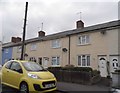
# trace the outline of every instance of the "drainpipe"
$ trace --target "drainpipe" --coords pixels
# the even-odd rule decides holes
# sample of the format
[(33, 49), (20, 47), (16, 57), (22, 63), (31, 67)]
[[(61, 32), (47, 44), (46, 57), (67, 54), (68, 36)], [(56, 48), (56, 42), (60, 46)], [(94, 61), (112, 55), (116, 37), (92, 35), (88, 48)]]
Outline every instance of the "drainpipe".
[(70, 39), (71, 39), (69, 34), (68, 38), (69, 37), (69, 41), (68, 52), (68, 63), (70, 66), (70, 46), (71, 40)]

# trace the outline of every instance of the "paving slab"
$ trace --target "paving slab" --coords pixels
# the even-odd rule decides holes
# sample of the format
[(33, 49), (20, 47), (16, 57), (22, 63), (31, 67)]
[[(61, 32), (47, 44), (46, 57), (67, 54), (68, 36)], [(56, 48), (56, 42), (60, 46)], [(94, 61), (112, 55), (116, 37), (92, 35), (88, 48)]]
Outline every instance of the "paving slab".
[(104, 91), (105, 92), (109, 92), (110, 91), (110, 87), (97, 85), (85, 85), (72, 83), (62, 82), (58, 82), (57, 85), (59, 91), (67, 92), (70, 91), (68, 92), (72, 91), (75, 92), (79, 91), (77, 92), (84, 91), (89, 92), (89, 91), (93, 92), (91, 91), (96, 92), (94, 91), (99, 92), (103, 92)]

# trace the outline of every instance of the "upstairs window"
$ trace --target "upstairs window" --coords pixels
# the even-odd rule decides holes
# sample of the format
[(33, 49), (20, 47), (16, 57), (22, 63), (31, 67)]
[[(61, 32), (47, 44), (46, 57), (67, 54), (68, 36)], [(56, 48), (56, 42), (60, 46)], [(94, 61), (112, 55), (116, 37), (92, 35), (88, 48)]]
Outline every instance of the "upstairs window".
[(17, 49), (18, 52), (21, 52), (22, 50), (22, 46), (19, 46)]
[(79, 56), (78, 57), (78, 66), (80, 66), (85, 67), (90, 66), (90, 55), (81, 55)]
[(55, 39), (57, 40), (52, 40), (52, 48), (59, 48), (60, 46), (60, 39)]
[(8, 47), (6, 50), (5, 48), (5, 53), (8, 53), (9, 51)]
[(78, 36), (78, 44), (81, 45), (89, 44), (90, 43), (90, 39), (89, 35), (82, 35)]
[(36, 43), (32, 43), (34, 44), (31, 44), (31, 50), (36, 50), (37, 46)]

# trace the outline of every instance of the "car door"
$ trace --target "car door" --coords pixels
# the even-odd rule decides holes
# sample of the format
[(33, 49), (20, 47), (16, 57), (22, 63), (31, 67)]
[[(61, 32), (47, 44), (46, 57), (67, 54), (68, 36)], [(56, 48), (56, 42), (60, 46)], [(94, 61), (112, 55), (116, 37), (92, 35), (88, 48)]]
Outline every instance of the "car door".
[(9, 61), (9, 63), (8, 61), (2, 69), (2, 82), (6, 84), (10, 83), (9, 82), (9, 77), (10, 67), (12, 63), (12, 62)]
[(19, 84), (21, 77), (22, 79), (23, 73), (22, 69), (19, 63), (17, 62), (13, 62), (11, 65), (9, 75), (9, 84), (15, 87), (15, 88), (19, 88)]

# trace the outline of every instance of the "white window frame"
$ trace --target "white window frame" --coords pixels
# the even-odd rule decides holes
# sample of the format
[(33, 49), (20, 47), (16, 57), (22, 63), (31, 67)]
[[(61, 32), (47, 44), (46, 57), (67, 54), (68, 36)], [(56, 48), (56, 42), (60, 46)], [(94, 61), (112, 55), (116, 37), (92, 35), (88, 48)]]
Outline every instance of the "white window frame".
[(90, 44), (90, 35), (86, 34), (88, 35), (78, 35), (78, 45), (85, 45)]
[(22, 50), (22, 46), (18, 46), (17, 48), (17, 52), (21, 52)]
[(38, 60), (34, 57), (30, 57), (29, 60), (35, 62)]
[[(90, 62), (91, 58), (89, 54), (85, 55), (87, 54), (83, 55), (85, 54), (81, 55), (79, 55), (77, 56), (77, 65), (81, 67), (91, 67), (91, 60)], [(80, 66), (79, 63), (79, 59), (78, 58), (81, 57), (80, 59), (81, 61), (80, 62)], [(85, 60), (85, 65), (83, 64), (83, 60)], [(88, 58), (87, 57), (89, 57), (89, 61)], [(89, 62), (89, 66), (88, 64)], [(84, 57), (84, 58), (83, 59), (83, 57)]]
[(36, 43), (32, 43), (31, 46), (31, 48), (30, 48), (32, 51), (37, 49), (37, 44)]
[(52, 48), (60, 48), (60, 39), (54, 39), (56, 40), (52, 40)]
[(5, 50), (5, 53), (8, 53), (9, 51), (9, 49), (7, 47)]
[[(58, 66), (59, 68), (60, 64), (60, 56), (52, 56), (51, 65), (52, 66)], [(53, 58), (54, 58), (56, 62), (55, 63), (57, 64), (53, 64)], [(59, 62), (58, 60), (59, 57)], [(59, 63), (59, 64), (58, 65), (58, 63)]]

